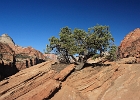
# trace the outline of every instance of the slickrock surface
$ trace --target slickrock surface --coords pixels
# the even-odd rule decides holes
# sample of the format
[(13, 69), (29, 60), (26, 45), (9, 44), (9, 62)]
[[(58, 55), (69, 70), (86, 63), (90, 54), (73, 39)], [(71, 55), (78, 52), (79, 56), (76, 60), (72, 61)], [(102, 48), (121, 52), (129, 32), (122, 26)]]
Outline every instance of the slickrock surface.
[(71, 74), (62, 85), (61, 90), (52, 97), (51, 100), (140, 100), (140, 72), (139, 74), (140, 69), (139, 64), (122, 64), (112, 63), (112, 65), (103, 67), (97, 67), (93, 68), (89, 67), (85, 68), (82, 70)]
[[(55, 91), (60, 88), (62, 82), (57, 79), (64, 79), (75, 67), (75, 65), (70, 65), (63, 69), (65, 70), (58, 73), (52, 69), (51, 65), (55, 62), (51, 61), (48, 61), (43, 63), (42, 63), (26, 69), (20, 71), (16, 74), (0, 82), (0, 100), (35, 100), (41, 100), (46, 98), (46, 99)], [(58, 77), (57, 78), (53, 78), (56, 77)]]
[(102, 100), (108, 100), (112, 98), (112, 100), (140, 100), (140, 75), (139, 70), (140, 72), (140, 67), (139, 67), (140, 65), (136, 65), (132, 64), (133, 65), (129, 65), (121, 66), (124, 68), (122, 73), (124, 73), (118, 77), (113, 83), (111, 87), (105, 92), (101, 99)]
[(54, 79), (56, 80), (63, 81), (64, 79), (65, 78), (66, 78), (68, 74), (72, 72), (74, 70), (75, 66), (76, 65), (72, 64), (66, 67), (66, 68), (61, 71), (60, 72), (60, 73), (55, 76)]
[[(54, 84), (50, 85), (49, 81), (51, 81), (51, 78), (57, 73), (54, 71), (50, 71), (51, 67), (51, 63), (49, 62), (45, 62), (40, 64), (34, 66), (34, 67), (29, 68), (19, 72), (16, 74), (10, 77), (8, 78), (10, 79), (4, 80), (1, 82), (0, 83), (0, 99), (3, 100), (12, 100), (20, 98), (24, 98), (22, 99), (27, 100), (26, 98), (30, 99), (34, 98), (34, 95), (38, 95), (37, 94), (42, 92), (44, 90), (48, 90), (44, 88), (47, 87), (53, 86), (49, 89), (51, 89), (58, 87), (60, 83), (54, 80), (53, 79), (53, 83)], [(48, 96), (50, 91), (49, 90), (48, 94), (46, 93)], [(29, 95), (26, 93), (30, 92), (30, 94)], [(43, 100), (43, 95), (40, 99), (39, 97), (40, 100), (42, 98)]]
[[(20, 71), (16, 74), (0, 82), (0, 100), (140, 100), (140, 68), (140, 64), (123, 64), (115, 62), (108, 62), (103, 66), (88, 66), (83, 69), (79, 71), (72, 71), (75, 69), (75, 65), (71, 64), (66, 67), (63, 67), (60, 71), (60, 68), (54, 67), (55, 62), (53, 61), (49, 61), (42, 63), (26, 69)], [(56, 68), (55, 70), (53, 69)]]
[(121, 43), (121, 45), (119, 47), (119, 53), (121, 58), (130, 57), (136, 57), (137, 59), (137, 63), (140, 63), (140, 28), (138, 28), (128, 34), (126, 36)]

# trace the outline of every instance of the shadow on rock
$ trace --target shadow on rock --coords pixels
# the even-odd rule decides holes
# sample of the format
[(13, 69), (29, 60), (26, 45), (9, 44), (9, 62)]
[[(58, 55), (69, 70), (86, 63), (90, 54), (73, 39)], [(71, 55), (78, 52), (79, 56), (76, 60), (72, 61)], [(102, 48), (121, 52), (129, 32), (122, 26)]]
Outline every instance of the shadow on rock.
[(14, 63), (10, 63), (5, 65), (3, 61), (2, 60), (2, 64), (0, 64), (0, 81), (7, 77), (8, 77), (15, 74), (19, 71)]
[(85, 63), (83, 67), (83, 68), (90, 67), (94, 67), (92, 68), (99, 66), (99, 67), (103, 67), (110, 66), (110, 64), (99, 63), (95, 63), (89, 64), (91, 63)]

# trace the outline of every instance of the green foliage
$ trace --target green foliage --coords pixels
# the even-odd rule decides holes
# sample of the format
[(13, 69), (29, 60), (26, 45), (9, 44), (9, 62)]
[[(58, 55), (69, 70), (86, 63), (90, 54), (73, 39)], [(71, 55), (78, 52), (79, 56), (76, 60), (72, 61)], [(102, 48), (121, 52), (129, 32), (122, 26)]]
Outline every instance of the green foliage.
[(14, 57), (19, 58), (26, 59), (30, 58), (30, 56), (23, 54), (16, 54), (16, 56)]
[(110, 47), (109, 53), (108, 51), (109, 55), (105, 57), (107, 58), (107, 59), (111, 61), (116, 61), (117, 59), (117, 46), (113, 45)]
[[(88, 27), (88, 32), (85, 31), (81, 29), (77, 29), (77, 28), (72, 31), (69, 27), (65, 27), (61, 29), (59, 34), (59, 38), (54, 37), (54, 36), (49, 39), (50, 43), (50, 45), (47, 45), (47, 51), (50, 52), (53, 50), (54, 51), (58, 54), (65, 59), (66, 59), (66, 62), (69, 62), (69, 57), (70, 55), (73, 59), (72, 55), (78, 54), (79, 55), (83, 55), (85, 60), (86, 60), (91, 56), (89, 55), (94, 55), (94, 59), (95, 58), (99, 57), (96, 55), (102, 56), (102, 53), (106, 51), (107, 51), (110, 46), (114, 41), (114, 40), (109, 30), (109, 26), (96, 25), (96, 26), (89, 28)], [(75, 60), (76, 62), (76, 59)]]
[(114, 39), (111, 34), (109, 30), (109, 27), (107, 26), (97, 25), (93, 27), (88, 29), (89, 34), (90, 34), (89, 40), (89, 44), (92, 49), (93, 47), (96, 53), (97, 51), (100, 52), (100, 56), (102, 56), (102, 53), (106, 51), (107, 51), (107, 50), (109, 47), (112, 41), (113, 43), (114, 41)]
[(94, 54), (92, 58), (93, 59), (95, 60), (97, 58), (101, 56), (98, 54)]

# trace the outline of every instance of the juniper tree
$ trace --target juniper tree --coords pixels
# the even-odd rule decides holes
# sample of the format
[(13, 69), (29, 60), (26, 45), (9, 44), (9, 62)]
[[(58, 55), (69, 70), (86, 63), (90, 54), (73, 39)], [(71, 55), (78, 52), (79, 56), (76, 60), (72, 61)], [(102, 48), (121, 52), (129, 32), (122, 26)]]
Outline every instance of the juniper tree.
[(113, 45), (112, 45), (109, 50), (108, 52), (108, 56), (107, 54), (106, 58), (111, 61), (116, 61), (117, 59), (117, 46)]
[[(58, 56), (60, 62), (70, 63), (70, 60), (73, 59), (77, 65), (78, 64), (82, 63), (84, 64), (89, 57), (99, 54), (99, 56), (103, 56), (103, 52), (107, 51), (110, 46), (114, 41), (114, 40), (109, 30), (109, 26), (96, 25), (96, 26), (89, 28), (88, 27), (88, 32), (84, 31), (85, 30), (79, 29), (77, 28), (72, 31), (69, 27), (65, 27), (61, 29), (59, 34), (59, 38), (54, 37), (54, 36), (49, 39), (50, 43), (51, 44), (47, 45), (47, 49), (49, 52), (53, 50)], [(79, 56), (78, 60), (76, 59), (74, 55), (78, 55)]]

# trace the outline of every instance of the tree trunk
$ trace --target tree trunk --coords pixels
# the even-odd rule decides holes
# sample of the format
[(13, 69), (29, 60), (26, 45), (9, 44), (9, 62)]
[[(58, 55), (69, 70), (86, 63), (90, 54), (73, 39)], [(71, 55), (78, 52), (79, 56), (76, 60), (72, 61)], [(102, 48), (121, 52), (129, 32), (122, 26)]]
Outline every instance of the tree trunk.
[(78, 62), (77, 59), (72, 55), (70, 55), (75, 62), (76, 65), (75, 70), (78, 71), (82, 69), (85, 63), (82, 56), (79, 56)]
[(72, 55), (70, 55), (75, 62), (77, 62), (77, 59)]

